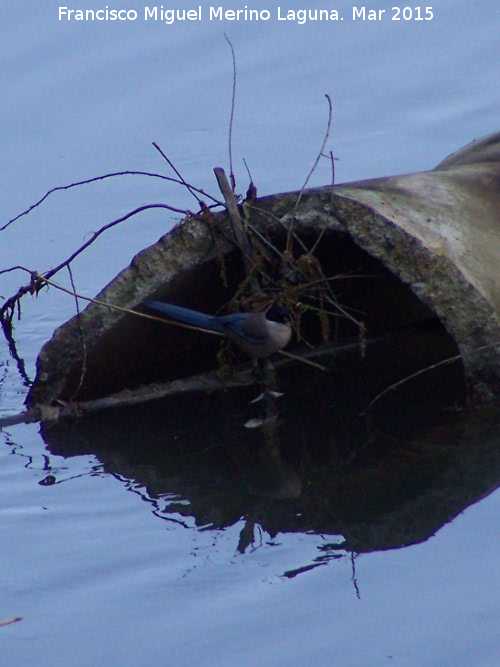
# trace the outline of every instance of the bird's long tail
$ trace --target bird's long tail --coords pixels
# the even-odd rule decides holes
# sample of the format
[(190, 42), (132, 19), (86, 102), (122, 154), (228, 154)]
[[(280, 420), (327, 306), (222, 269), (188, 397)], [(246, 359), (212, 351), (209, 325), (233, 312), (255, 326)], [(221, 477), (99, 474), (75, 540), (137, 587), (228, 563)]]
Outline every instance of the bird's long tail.
[(151, 300), (144, 303), (148, 307), (158, 311), (170, 318), (175, 320), (198, 328), (221, 333), (226, 333), (226, 330), (217, 317), (168, 303)]

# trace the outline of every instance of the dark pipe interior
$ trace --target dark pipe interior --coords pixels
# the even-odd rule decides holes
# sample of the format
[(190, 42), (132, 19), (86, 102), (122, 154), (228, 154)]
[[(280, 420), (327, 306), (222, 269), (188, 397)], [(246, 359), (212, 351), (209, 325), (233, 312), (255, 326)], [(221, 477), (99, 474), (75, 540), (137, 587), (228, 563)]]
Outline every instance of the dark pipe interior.
[[(185, 377), (218, 367), (217, 355), (221, 342), (220, 337), (189, 331), (170, 324), (158, 323), (127, 316), (105, 335), (89, 354), (84, 382), (76, 398), (82, 400), (97, 398), (125, 389), (135, 389), (143, 385)], [(409, 327), (432, 327), (448, 340), (450, 355), (457, 353), (454, 344), (432, 312), (420, 302), (410, 289), (389, 272), (381, 263), (358, 248), (348, 237), (329, 232), (324, 234), (314, 253), (327, 277), (336, 279), (329, 281), (339, 304), (365, 323), (368, 340)], [(150, 297), (183, 305), (215, 314), (230, 300), (244, 276), (239, 256), (235, 253), (225, 257), (228, 286), (222, 284), (219, 261), (197, 265)], [(345, 342), (357, 340), (359, 328), (345, 317), (331, 317), (331, 335), (341, 348)], [(305, 313), (302, 322), (305, 339), (312, 344), (321, 343), (321, 332), (318, 317), (312, 313)], [(69, 376), (62, 394), (63, 399), (71, 397), (81, 374), (76, 371)], [(301, 237), (308, 248), (314, 245), (317, 231), (312, 230)], [(294, 340), (289, 349), (297, 354), (305, 344)], [(397, 353), (411, 357), (413, 350), (403, 349)]]

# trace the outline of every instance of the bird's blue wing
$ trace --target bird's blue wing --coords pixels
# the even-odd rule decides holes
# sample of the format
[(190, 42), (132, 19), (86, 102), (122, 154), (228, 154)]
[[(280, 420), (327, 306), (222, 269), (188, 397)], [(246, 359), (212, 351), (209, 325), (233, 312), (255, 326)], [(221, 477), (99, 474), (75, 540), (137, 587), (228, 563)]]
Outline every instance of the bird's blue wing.
[(263, 344), (268, 336), (264, 323), (264, 318), (262, 314), (248, 313), (237, 313), (219, 317), (164, 302), (151, 300), (144, 303), (148, 307), (158, 311), (167, 317), (186, 324), (202, 329), (219, 332), (227, 335), (239, 337), (253, 344)]
[(204, 313), (168, 303), (151, 300), (145, 303), (146, 306), (160, 312), (166, 316), (177, 321), (199, 328), (224, 333), (228, 333), (221, 321), (221, 319)]
[(243, 313), (237, 313), (235, 314), (215, 318), (228, 330), (251, 343), (258, 344), (262, 344), (268, 338), (268, 332), (259, 326), (251, 326), (253, 318), (253, 314)]

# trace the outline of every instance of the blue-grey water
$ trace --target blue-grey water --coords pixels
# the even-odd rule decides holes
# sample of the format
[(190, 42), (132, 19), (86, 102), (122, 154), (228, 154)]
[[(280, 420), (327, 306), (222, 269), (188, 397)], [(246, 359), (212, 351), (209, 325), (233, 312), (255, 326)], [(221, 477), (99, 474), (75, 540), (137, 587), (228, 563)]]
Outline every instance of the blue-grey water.
[[(398, 545), (335, 550), (345, 535), (328, 531), (328, 523), (285, 529), (286, 521), (256, 520), (249, 548), (237, 550), (249, 515), (244, 504), (229, 511), (225, 503), (239, 493), (247, 498), (254, 482), (229, 474), (225, 462), (203, 459), (208, 478), (181, 469), (178, 459), (140, 459), (152, 427), (143, 413), (129, 417), (147, 435), (133, 437), (117, 455), (104, 427), (40, 433), (39, 425), (16, 425), (0, 432), (0, 621), (20, 616), (23, 620), (0, 628), (1, 664), (10, 667), (34, 665), (325, 665), (498, 665), (500, 652), (500, 570), (498, 528), (500, 497), (493, 479), (476, 486), (462, 506), (436, 494), (436, 508), (450, 503), (449, 517), (409, 546)], [(59, 21), (58, 2), (6, 1), (0, 10), (1, 64), (1, 226), (39, 200), (49, 189), (109, 173), (130, 170), (172, 174), (151, 141), (157, 142), (189, 182), (217, 195), (212, 167), (228, 165), (228, 130), (233, 79), (231, 53), (223, 33), (231, 39), (237, 58), (237, 91), (233, 136), (233, 156), (239, 192), (247, 190), (246, 159), (261, 195), (301, 188), (320, 149), (328, 119), (327, 93), (333, 101), (333, 121), (327, 148), (336, 156), (336, 183), (428, 169), (471, 140), (500, 129), (500, 10), (496, 1), (441, 0), (432, 7), (432, 20), (413, 20), (426, 14), (412, 6), (412, 20), (392, 20), (394, 3), (379, 2), (373, 9), (386, 9), (380, 21), (353, 20), (351, 3), (313, 4), (319, 9), (338, 10), (342, 21), (278, 21), (278, 3), (257, 1), (247, 7), (270, 12), (269, 21), (209, 20), (209, 4), (202, 3), (202, 20), (172, 23), (144, 19), (144, 5), (133, 0), (125, 6), (138, 12), (136, 21)], [(1, 269), (17, 266), (43, 271), (57, 265), (101, 226), (145, 203), (167, 203), (186, 210), (197, 205), (184, 190), (158, 179), (128, 175), (54, 193), (44, 203), (0, 233)], [(77, 292), (92, 297), (141, 249), (170, 229), (181, 216), (155, 210), (132, 219), (107, 233), (72, 266)], [(25, 296), (14, 336), (31, 380), (38, 350), (54, 329), (74, 313), (74, 299), (53, 288), (35, 298)], [(0, 414), (20, 412), (28, 388), (2, 338), (0, 345)], [(477, 465), (482, 475), (500, 444), (496, 415), (488, 414), (489, 429), (460, 424), (466, 442), (482, 455), (461, 454), (465, 471)], [(218, 447), (223, 438), (197, 403), (185, 420), (200, 419), (195, 451)], [(434, 459), (452, 456), (455, 426), (418, 436), (432, 443)], [(0, 275), (0, 296), (6, 299), (28, 280), (20, 270)], [(177, 414), (164, 449), (180, 448), (183, 430)], [(331, 164), (324, 159), (309, 184), (331, 183)], [(220, 495), (208, 510), (202, 503), (215, 487)], [(87, 0), (80, 9), (103, 9), (106, 5)], [(199, 5), (173, 3), (167, 7), (198, 10)], [(283, 576), (313, 564), (319, 565), (294, 576)], [(308, 433), (309, 449), (314, 457), (314, 433)], [(222, 7), (226, 10), (243, 9), (244, 3)], [(197, 513), (181, 509), (199, 503)], [(70, 288), (68, 274), (57, 279)]]

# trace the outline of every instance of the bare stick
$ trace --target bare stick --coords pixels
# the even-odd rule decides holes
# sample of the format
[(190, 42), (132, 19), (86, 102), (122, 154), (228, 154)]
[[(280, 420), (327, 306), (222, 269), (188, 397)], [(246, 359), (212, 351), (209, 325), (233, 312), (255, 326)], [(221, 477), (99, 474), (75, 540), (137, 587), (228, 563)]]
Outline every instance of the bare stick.
[[(248, 207), (264, 215), (273, 220), (278, 224), (286, 231), (288, 231), (289, 227), (283, 220), (283, 219), (276, 216), (275, 214), (268, 210), (260, 207), (252, 203), (248, 205)], [(293, 239), (301, 248), (306, 254), (310, 251), (305, 244), (299, 236), (292, 232)]]
[(3, 274), (19, 270), (26, 271), (31, 274), (31, 271), (20, 265), (16, 265), (10, 267), (6, 269), (1, 269), (0, 271), (0, 275)]
[(233, 83), (232, 96), (230, 120), (228, 141), (229, 161), (231, 185), (234, 193), (235, 185), (236, 185), (233, 171), (232, 150), (232, 131), (233, 127), (236, 92), (236, 83), (237, 79), (236, 74), (236, 60), (233, 46), (226, 33), (223, 34), (230, 47), (232, 55), (233, 67)]
[(247, 274), (250, 276), (253, 270), (252, 251), (244, 229), (237, 203), (236, 198), (227, 178), (223, 168), (217, 167), (213, 171), (225, 200), (231, 223), (234, 236), (237, 243), (242, 253)]
[(57, 406), (38, 405), (22, 413), (0, 418), (0, 429), (22, 423), (29, 423), (43, 421), (56, 421), (63, 417), (75, 418), (84, 414), (115, 407), (139, 404), (152, 400), (193, 392), (218, 390), (226, 388), (250, 385), (256, 383), (251, 369), (247, 369), (239, 373), (237, 380), (221, 380), (217, 371), (206, 373), (164, 383), (159, 383), (133, 390), (128, 390), (102, 398), (71, 404), (62, 403)]
[[(88, 241), (79, 248), (68, 258), (57, 266), (40, 277), (45, 281), (53, 276), (63, 268), (67, 267), (71, 262), (94, 242), (101, 234), (131, 217), (145, 210), (159, 208), (165, 209), (180, 213), (186, 214), (187, 212), (183, 210), (175, 208), (165, 204), (151, 204), (142, 206), (115, 220), (105, 225), (92, 235)], [(28, 292), (33, 292), (33, 284), (21, 287), (16, 294), (8, 299), (0, 309), (0, 318), (10, 308), (14, 306), (17, 301)], [(32, 276), (37, 272), (28, 271)]]
[(225, 336), (222, 332), (206, 329), (196, 326), (187, 324), (173, 320), (169, 320), (164, 318), (144, 313), (140, 313), (134, 310), (107, 303), (102, 301), (81, 295), (66, 288), (50, 280), (43, 276), (39, 276), (35, 271), (37, 278), (51, 286), (64, 292), (78, 299), (82, 299), (95, 304), (110, 308), (110, 309), (140, 317), (192, 330), (219, 336)]
[(335, 185), (335, 160), (337, 160), (338, 159), (333, 156), (333, 153), (330, 149), (329, 153), (330, 161), (331, 161), (332, 175), (332, 185)]
[[(0, 228), (0, 232), (4, 230), (20, 218), (28, 214), (34, 209), (41, 205), (49, 196), (56, 192), (65, 190), (103, 180), (110, 178), (128, 175), (140, 175), (169, 181), (176, 184), (185, 185), (182, 181), (164, 175), (140, 171), (121, 171), (107, 174), (76, 182), (63, 186), (57, 186), (49, 190), (39, 200), (10, 220)], [(223, 203), (201, 189), (198, 189), (193, 186), (189, 185), (192, 190), (209, 199), (217, 205), (223, 206)]]
[[(318, 273), (321, 277), (324, 284), (330, 295), (325, 295), (325, 300), (333, 306), (347, 318), (354, 322), (359, 327), (361, 323), (352, 316), (337, 302), (334, 294), (329, 285), (329, 281), (326, 277), (321, 269), (318, 269)], [(283, 220), (265, 209), (256, 206), (252, 204), (251, 208), (273, 219), (289, 233), (293, 222), (291, 222), (287, 225)], [(297, 244), (301, 247), (305, 254), (309, 254), (311, 252), (299, 236), (292, 230), (292, 237)]]
[(250, 184), (253, 184), (253, 179), (251, 173), (251, 172), (245, 158), (242, 158), (243, 162), (247, 172), (249, 178)]
[(2, 621), (0, 621), (0, 626), (4, 626), (23, 620), (23, 617), (18, 616), (13, 618)]
[(167, 162), (176, 175), (178, 176), (181, 182), (187, 189), (190, 193), (196, 200), (199, 204), (200, 202), (199, 197), (195, 193), (193, 189), (185, 180), (173, 163), (163, 151), (156, 142), (151, 142), (154, 147), (162, 156)]
[(258, 230), (254, 226), (247, 222), (246, 221), (246, 226), (253, 235), (257, 238), (282, 260), (284, 254), (274, 245)]
[[(330, 96), (328, 94), (324, 94), (328, 102), (329, 108), (327, 128), (325, 134), (321, 148), (313, 165), (301, 189), (302, 192), (306, 187), (320, 160), (323, 155), (324, 149), (329, 137), (331, 125), (332, 117), (332, 104)], [(298, 204), (298, 200), (295, 205), (296, 207)], [(300, 194), (299, 199), (300, 201)]]
[[(77, 418), (83, 414), (120, 406), (127, 406), (144, 403), (148, 401), (171, 396), (175, 396), (185, 393), (214, 391), (222, 389), (252, 385), (257, 381), (252, 368), (238, 366), (232, 379), (221, 379), (218, 371), (213, 371), (163, 383), (158, 383), (133, 390), (127, 390), (101, 398), (72, 404), (62, 402), (57, 406), (38, 405), (24, 412), (18, 414), (0, 418), (0, 429), (22, 423), (30, 423), (42, 421), (56, 421), (62, 417)], [(304, 358), (288, 353), (284, 354), (285, 358), (274, 363), (277, 368), (286, 365), (293, 361), (301, 361), (325, 371), (323, 366), (310, 361), (308, 357), (318, 353), (311, 350)]]
[[(442, 360), (416, 372), (391, 385), (381, 392), (373, 399), (370, 402), (365, 409), (366, 414), (378, 400), (391, 391), (396, 389), (407, 382), (427, 372), (439, 367), (462, 359), (462, 355), (455, 355), (455, 356)], [(499, 343), (483, 346), (473, 351), (474, 352), (482, 351), (487, 348), (493, 347)]]
[(290, 250), (291, 233), (293, 222), (293, 218), (295, 217), (295, 213), (299, 204), (303, 193), (322, 156), (329, 136), (332, 118), (332, 103), (329, 95), (325, 94), (329, 106), (329, 110), (327, 127), (321, 148), (313, 165), (300, 191), (293, 210), (293, 214), (290, 220), (287, 242), (287, 249)]
[(326, 367), (318, 363), (312, 361), (304, 357), (288, 352), (284, 350), (279, 350), (279, 354), (294, 360), (299, 361), (306, 364), (316, 368), (322, 371), (327, 371)]
[(83, 383), (87, 369), (87, 348), (85, 338), (85, 333), (82, 326), (80, 309), (78, 297), (76, 295), (76, 287), (74, 281), (73, 274), (70, 264), (67, 268), (68, 271), (72, 288), (75, 295), (75, 306), (77, 313), (82, 351), (82, 360), (80, 376), (78, 384), (70, 399), (71, 401), (77, 395), (83, 384)]
[(19, 354), (13, 334), (12, 324), (10, 321), (0, 317), (0, 322), (2, 326), (3, 332), (7, 342), (11, 356), (15, 360), (18, 371), (22, 379), (24, 386), (30, 387), (32, 383), (26, 371), (25, 361)]

